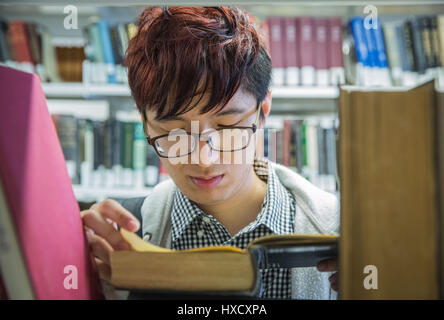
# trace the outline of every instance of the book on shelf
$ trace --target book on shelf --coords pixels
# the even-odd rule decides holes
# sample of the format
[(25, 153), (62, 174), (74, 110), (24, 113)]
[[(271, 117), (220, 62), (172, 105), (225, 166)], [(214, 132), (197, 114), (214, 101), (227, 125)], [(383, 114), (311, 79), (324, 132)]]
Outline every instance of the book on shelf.
[(82, 81), (82, 63), (85, 58), (83, 47), (78, 45), (60, 45), (54, 44), (50, 33), (46, 27), (40, 24), (18, 20), (11, 21), (0, 21), (0, 63), (23, 71), (38, 74), (42, 82), (58, 82), (62, 81), (71, 82), (78, 82)]
[[(423, 74), (433, 74), (439, 79), (438, 86), (444, 86), (444, 49), (444, 15), (432, 15), (388, 16), (380, 15), (369, 23), (368, 29), (364, 24), (365, 17), (355, 16), (347, 21), (340, 17), (290, 16), (269, 16), (260, 23), (254, 19), (260, 27), (267, 48), (272, 60), (272, 82), (274, 86), (334, 86), (344, 84), (367, 86), (394, 86), (412, 85), (420, 81)], [(132, 22), (116, 23), (101, 19), (82, 28), (82, 44), (69, 45), (55, 45), (47, 28), (39, 24), (17, 20), (0, 22), (0, 63), (37, 73), (43, 81), (53, 82), (64, 81), (82, 81), (86, 84), (128, 83), (125, 67), (123, 66), (124, 56), (130, 40), (137, 32), (137, 26)]]
[(84, 231), (77, 202), (74, 196), (64, 158), (51, 117), (48, 111), (39, 78), (35, 75), (0, 65), (0, 93), (2, 97), (0, 125), (0, 225), (1, 235), (0, 258), (0, 276), (3, 289), (9, 299), (98, 299), (103, 297), (100, 282)]
[(319, 118), (295, 119), (281, 119), (275, 118), (268, 122), (265, 127), (263, 132), (264, 146), (263, 156), (275, 162), (289, 167), (297, 172), (319, 187), (327, 191), (335, 193), (338, 188), (336, 181), (337, 172), (336, 149), (336, 121), (332, 118), (321, 117)]
[(110, 253), (111, 278), (110, 283), (117, 288), (164, 292), (168, 291), (231, 294), (258, 295), (260, 290), (260, 281), (259, 270), (278, 267), (283, 268), (309, 267), (316, 266), (319, 261), (337, 256), (337, 249), (338, 235), (300, 235), (296, 234), (278, 235), (269, 235), (258, 238), (249, 243), (245, 250), (230, 246), (218, 246), (204, 247), (185, 250), (174, 250), (160, 247), (143, 240), (136, 234), (121, 228), (120, 233), (130, 245), (132, 250), (115, 251)]
[[(435, 84), (430, 81), (413, 87), (365, 90), (361, 88), (343, 87), (340, 94), (339, 169), (341, 202), (340, 277), (340, 299), (440, 299), (444, 288), (442, 281), (443, 243), (442, 206), (442, 161), (443, 151), (442, 128), (442, 104), (437, 115)], [(362, 281), (363, 272), (368, 274), (371, 268), (372, 280), (368, 283), (373, 290), (367, 290)]]
[(268, 50), (272, 60), (272, 83), (276, 86), (293, 86), (297, 85), (310, 86), (325, 86), (341, 84), (345, 81), (344, 67), (342, 49), (342, 19), (337, 17), (320, 18), (316, 17), (292, 17), (272, 16), (262, 21), (262, 30)]
[(88, 25), (83, 28), (83, 33), (86, 42), (85, 49), (86, 58), (83, 62), (83, 83), (122, 83), (127, 84), (128, 82), (125, 68), (123, 66), (124, 57), (129, 41), (137, 32), (137, 26), (133, 23), (123, 23), (109, 24), (106, 20), (102, 19), (97, 22)]
[[(154, 186), (160, 181), (160, 162), (155, 152), (147, 143), (141, 122), (137, 120), (137, 116), (132, 112), (120, 111), (116, 113), (115, 117), (99, 119), (91, 114), (91, 118), (87, 118), (87, 114), (80, 114), (76, 116), (71, 107), (67, 107), (65, 114), (60, 114), (63, 110), (63, 102), (57, 101), (58, 107), (52, 116), (66, 161), (67, 168), (73, 184), (80, 185), (87, 188), (126, 188), (141, 189)], [(82, 105), (82, 101), (78, 101), (78, 106)]]
[(345, 60), (356, 60), (356, 71), (348, 70), (348, 75), (347, 83), (362, 86), (379, 86), (383, 87), (398, 86), (410, 86), (423, 81), (423, 75), (434, 75), (439, 81), (438, 85), (442, 86), (444, 73), (443, 69), (444, 61), (440, 49), (444, 44), (444, 30), (441, 26), (444, 20), (444, 15), (437, 15), (405, 16), (395, 17), (382, 15), (372, 20), (369, 26), (364, 25), (365, 18), (358, 16), (351, 18), (345, 31), (346, 37), (351, 37), (354, 44), (349, 49), (354, 51), (356, 59), (351, 58), (350, 54), (346, 55)]

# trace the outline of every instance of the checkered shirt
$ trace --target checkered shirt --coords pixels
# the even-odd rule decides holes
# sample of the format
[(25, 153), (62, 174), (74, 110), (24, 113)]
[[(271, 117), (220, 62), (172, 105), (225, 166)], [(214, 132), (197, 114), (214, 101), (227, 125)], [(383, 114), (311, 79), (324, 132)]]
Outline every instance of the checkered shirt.
[[(178, 189), (174, 196), (173, 209), (171, 217), (172, 235), (172, 241), (171, 245), (173, 249), (181, 250), (199, 247), (222, 245), (227, 245), (245, 249), (248, 243), (259, 237), (271, 234), (286, 234), (294, 232), (295, 201), (291, 193), (282, 185), (268, 159), (263, 157), (255, 157), (253, 166), (255, 173), (259, 178), (267, 183), (267, 190), (261, 210), (256, 219), (246, 226), (234, 236), (230, 235), (226, 228), (211, 215), (204, 212), (197, 205), (191, 201)], [(281, 268), (274, 268), (259, 271), (262, 279), (261, 297), (268, 298), (291, 299), (291, 269)]]

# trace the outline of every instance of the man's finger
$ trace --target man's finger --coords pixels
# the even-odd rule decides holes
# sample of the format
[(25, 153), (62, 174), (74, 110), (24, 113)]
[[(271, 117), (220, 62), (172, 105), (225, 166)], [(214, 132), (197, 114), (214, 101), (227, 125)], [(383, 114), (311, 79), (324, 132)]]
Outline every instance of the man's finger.
[(118, 202), (114, 200), (110, 199), (105, 200), (92, 206), (91, 209), (95, 210), (101, 213), (104, 217), (108, 218), (117, 223), (121, 227), (133, 232), (137, 231), (140, 227), (140, 222), (128, 211)]
[(333, 274), (329, 277), (330, 285), (331, 283), (331, 288), (336, 291), (338, 291), (338, 283), (339, 279), (338, 278), (339, 276), (337, 272)]
[(130, 246), (121, 235), (119, 231), (114, 228), (110, 223), (108, 223), (102, 215), (96, 211), (90, 209), (90, 210), (81, 211), (82, 219), (85, 226), (95, 231), (94, 233), (103, 238), (116, 250), (129, 250)]
[(99, 276), (102, 279), (109, 282), (111, 278), (111, 270), (109, 266), (101, 260), (97, 258), (95, 258), (95, 262), (98, 270)]
[(101, 237), (94, 234), (87, 233), (88, 242), (90, 246), (95, 257), (99, 258), (100, 259), (107, 264), (110, 265), (110, 252), (114, 251), (113, 249), (108, 242), (107, 242), (102, 238)]
[(318, 263), (317, 267), (319, 271), (324, 272), (336, 271), (338, 270), (337, 263), (337, 259), (335, 258), (331, 258), (333, 259), (327, 259), (323, 260)]

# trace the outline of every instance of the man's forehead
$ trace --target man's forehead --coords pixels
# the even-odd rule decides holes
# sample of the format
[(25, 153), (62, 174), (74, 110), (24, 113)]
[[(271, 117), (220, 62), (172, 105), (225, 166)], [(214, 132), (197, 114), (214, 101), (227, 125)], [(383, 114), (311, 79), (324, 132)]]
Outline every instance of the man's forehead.
[(156, 111), (146, 111), (147, 119), (150, 121), (164, 122), (173, 121), (188, 121), (195, 118), (203, 116), (214, 117), (219, 117), (229, 115), (243, 114), (244, 113), (251, 109), (255, 101), (254, 97), (252, 95), (243, 93), (238, 91), (222, 109), (220, 109), (220, 105), (216, 106), (211, 110), (205, 113), (202, 113), (204, 108), (208, 103), (202, 99), (201, 103), (197, 106), (186, 112), (180, 115), (172, 115), (158, 120), (156, 119), (157, 113)]

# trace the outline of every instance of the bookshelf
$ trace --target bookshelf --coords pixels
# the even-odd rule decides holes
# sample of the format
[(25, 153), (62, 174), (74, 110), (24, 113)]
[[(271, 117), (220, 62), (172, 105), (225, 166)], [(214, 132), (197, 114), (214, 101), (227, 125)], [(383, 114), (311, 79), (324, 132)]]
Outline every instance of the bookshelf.
[[(99, 1), (95, 0), (89, 1), (81, 0), (76, 2), (79, 17), (77, 30), (64, 30), (58, 26), (63, 22), (63, 7), (71, 3), (67, 1), (50, 0), (36, 1), (25, 0), (11, 1), (5, 0), (0, 5), (0, 18), (9, 20), (18, 19), (40, 23), (53, 33), (52, 44), (63, 47), (70, 46), (80, 47), (87, 44), (82, 31), (84, 27), (102, 18), (113, 23), (134, 21), (144, 7), (150, 5), (218, 5), (222, 4), (242, 6), (262, 21), (270, 16), (297, 17), (305, 16), (314, 17), (341, 17), (344, 23), (354, 16), (363, 14), (364, 7), (369, 4), (365, 1), (346, 0), (338, 1), (322, 0), (308, 1), (280, 0), (270, 5), (270, 1), (261, 0), (251, 1), (191, 1), (130, 1), (123, 3), (116, 0)], [(131, 119), (125, 119), (124, 122), (134, 122), (139, 120), (134, 115), (134, 105), (128, 85), (124, 83), (113, 84), (103, 83), (84, 83), (78, 82), (43, 82), (43, 90), (50, 103), (51, 113), (72, 114), (79, 117), (87, 117), (103, 121), (125, 111), (132, 114)], [(273, 84), (272, 88), (273, 104), (270, 115), (276, 119), (292, 121), (294, 120), (309, 119), (308, 123), (318, 125), (327, 118), (335, 122), (338, 116), (339, 85), (306, 85), (301, 83), (297, 85), (287, 85)], [(413, 0), (387, 1), (377, 0), (370, 3), (378, 8), (378, 14), (383, 15), (407, 17), (412, 14), (444, 14), (444, 4), (438, 0), (429, 0), (423, 1)], [(78, 199), (88, 200), (95, 199), (100, 200), (108, 196), (117, 197), (129, 197), (143, 195), (150, 191), (149, 187), (142, 188), (118, 187), (85, 187), (80, 184), (74, 184), (74, 191)], [(275, 125), (278, 121), (272, 120), (269, 125), (282, 131), (283, 125)], [(375, 87), (368, 87), (364, 90), (373, 90)], [(78, 109), (74, 104), (79, 103)]]

